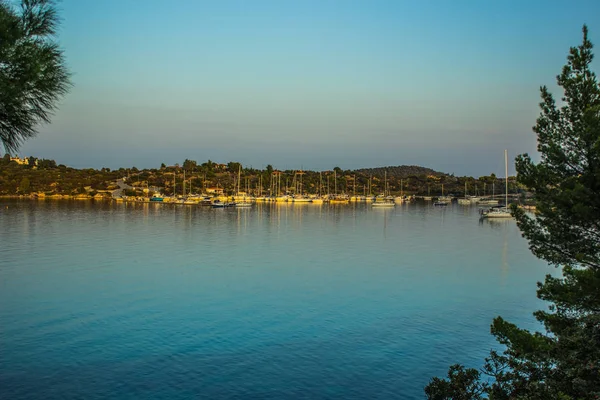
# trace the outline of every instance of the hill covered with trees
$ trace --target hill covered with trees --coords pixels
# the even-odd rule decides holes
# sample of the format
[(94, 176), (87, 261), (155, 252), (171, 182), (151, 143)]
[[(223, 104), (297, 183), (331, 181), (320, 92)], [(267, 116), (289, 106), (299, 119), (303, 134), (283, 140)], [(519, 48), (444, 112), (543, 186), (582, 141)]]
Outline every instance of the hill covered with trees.
[(109, 198), (111, 191), (119, 188), (118, 181), (123, 179), (128, 183), (124, 195), (150, 196), (154, 191), (167, 195), (194, 193), (206, 193), (212, 189), (222, 189), (225, 194), (233, 194), (239, 185), (241, 191), (266, 195), (277, 192), (319, 194), (335, 193), (376, 195), (383, 193), (385, 185), (384, 178), (386, 174), (389, 193), (396, 195), (440, 195), (443, 189), (445, 194), (463, 195), (466, 181), (469, 194), (491, 194), (491, 189), (495, 186), (497, 195), (503, 192), (504, 182), (493, 175), (478, 178), (453, 176), (418, 166), (399, 166), (349, 170), (343, 170), (338, 167), (328, 171), (275, 170), (270, 164), (263, 170), (243, 167), (239, 162), (217, 163), (210, 160), (203, 163), (187, 159), (180, 165), (167, 166), (163, 164), (155, 169), (120, 168), (113, 170), (107, 168), (97, 169), (77, 169), (58, 164), (53, 160), (38, 159), (31, 157), (20, 163), (13, 160), (7, 153), (0, 161), (0, 195), (46, 195), (78, 196), (104, 194)]
[(410, 165), (411, 166), (403, 165), (401, 166), (393, 166), (385, 167), (367, 168), (357, 169), (356, 172), (362, 174), (370, 176), (375, 176), (382, 179), (387, 171), (388, 178), (406, 178), (418, 176), (431, 176), (440, 177), (446, 175), (446, 174), (425, 167)]

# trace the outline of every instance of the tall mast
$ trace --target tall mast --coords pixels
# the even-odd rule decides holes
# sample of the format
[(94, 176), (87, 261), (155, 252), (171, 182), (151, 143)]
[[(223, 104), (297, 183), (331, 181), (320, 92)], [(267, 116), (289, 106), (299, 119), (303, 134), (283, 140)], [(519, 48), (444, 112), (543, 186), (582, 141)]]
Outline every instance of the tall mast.
[(337, 194), (337, 172), (338, 171), (334, 170), (334, 196), (338, 195)]
[(322, 197), (322, 184), (323, 186), (322, 177), (322, 173), (320, 170), (319, 174), (320, 176), (319, 193), (319, 197)]
[(241, 165), (240, 163), (238, 170), (238, 174), (237, 187), (237, 191), (236, 195), (239, 196), (240, 183), (241, 177)]
[(507, 151), (506, 149), (504, 153), (505, 157), (505, 207), (508, 207), (508, 176)]

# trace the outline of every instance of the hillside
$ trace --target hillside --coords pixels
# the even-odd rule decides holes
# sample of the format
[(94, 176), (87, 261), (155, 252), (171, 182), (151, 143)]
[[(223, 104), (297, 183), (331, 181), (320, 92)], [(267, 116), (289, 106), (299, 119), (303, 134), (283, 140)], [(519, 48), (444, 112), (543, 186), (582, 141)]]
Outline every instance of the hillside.
[(397, 166), (343, 170), (336, 167), (334, 171), (275, 171), (270, 165), (264, 170), (243, 167), (237, 162), (218, 164), (210, 161), (200, 164), (192, 160), (185, 160), (182, 165), (166, 166), (154, 169), (121, 168), (117, 170), (103, 169), (77, 169), (58, 164), (53, 160), (44, 160), (31, 157), (26, 160), (16, 160), (7, 155), (0, 159), (0, 195), (89, 196), (110, 197), (112, 191), (120, 187), (125, 178), (128, 185), (123, 194), (134, 196), (150, 196), (153, 191), (166, 195), (178, 195), (189, 194), (191, 190), (202, 193), (215, 188), (222, 190), (227, 194), (236, 193), (238, 185), (237, 180), (240, 175), (240, 190), (249, 190), (252, 194), (299, 193), (320, 194), (324, 193), (369, 194), (382, 194), (385, 188), (384, 173), (387, 172), (387, 190), (395, 195), (404, 194), (441, 194), (443, 188), (445, 194), (463, 195), (467, 183), (469, 193), (490, 193), (489, 187), (501, 188), (504, 183), (494, 176), (474, 178), (470, 177), (457, 177), (419, 166)]
[(379, 178), (383, 177), (386, 170), (388, 178), (407, 178), (413, 176), (443, 176), (447, 174), (424, 167), (412, 165), (409, 166), (405, 165), (400, 166), (395, 166), (371, 168), (356, 169), (356, 172), (368, 176), (374, 176)]

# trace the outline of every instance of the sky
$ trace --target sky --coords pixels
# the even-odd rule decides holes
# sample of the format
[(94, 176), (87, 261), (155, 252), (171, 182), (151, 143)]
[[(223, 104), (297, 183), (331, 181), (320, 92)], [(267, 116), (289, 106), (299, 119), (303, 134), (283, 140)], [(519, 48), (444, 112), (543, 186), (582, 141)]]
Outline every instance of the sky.
[[(23, 145), (19, 155), (49, 158), (73, 167), (146, 168), (181, 163), (186, 159), (221, 162), (238, 161), (258, 169), (270, 164), (279, 169), (349, 169), (395, 165), (418, 165), (461, 176), (504, 175), (504, 149), (508, 149), (510, 161), (519, 153), (536, 154), (536, 138), (531, 129), (539, 113), (539, 86), (546, 85), (560, 98), (556, 77), (565, 63), (569, 48), (581, 43), (581, 25), (588, 24), (591, 41), (600, 46), (600, 1), (484, 1), (275, 0), (271, 1), (129, 0), (62, 0), (58, 6), (62, 21), (58, 38), (73, 76), (74, 87), (60, 104), (51, 124), (40, 127), (38, 136)], [(515, 173), (511, 161), (508, 174)]]

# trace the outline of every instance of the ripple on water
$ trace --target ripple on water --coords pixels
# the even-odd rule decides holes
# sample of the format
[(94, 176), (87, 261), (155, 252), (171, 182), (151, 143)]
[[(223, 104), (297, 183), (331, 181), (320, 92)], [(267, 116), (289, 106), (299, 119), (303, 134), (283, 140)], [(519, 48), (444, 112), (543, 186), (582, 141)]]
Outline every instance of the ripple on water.
[(0, 215), (0, 398), (166, 398), (376, 398), (423, 399), (422, 388), (432, 375), (443, 374), (451, 363), (462, 362), (477, 367), (494, 342), (488, 333), (491, 319), (497, 315), (534, 327), (530, 313), (541, 305), (535, 298), (535, 281), (541, 279), (548, 269), (531, 256), (514, 223), (498, 225), (479, 224), (476, 209), (453, 207), (441, 210), (426, 206), (402, 205), (392, 210), (374, 210), (367, 206), (259, 205), (248, 210), (221, 210), (153, 204), (118, 204), (78, 202), (13, 202)]

